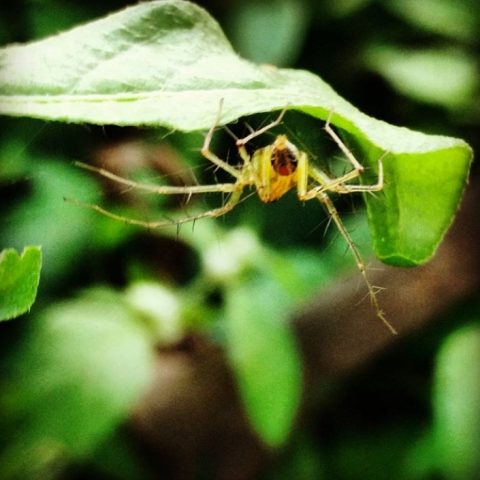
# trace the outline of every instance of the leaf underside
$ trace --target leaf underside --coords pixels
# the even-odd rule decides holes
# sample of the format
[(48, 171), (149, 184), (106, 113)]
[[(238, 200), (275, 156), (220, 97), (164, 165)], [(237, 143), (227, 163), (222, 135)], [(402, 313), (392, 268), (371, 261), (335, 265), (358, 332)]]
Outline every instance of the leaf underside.
[(0, 113), (15, 116), (27, 116), (59, 121), (98, 124), (160, 126), (186, 132), (211, 128), (218, 111), (220, 99), (225, 101), (220, 124), (225, 124), (246, 115), (290, 108), (323, 120), (333, 111), (332, 122), (346, 136), (364, 165), (375, 172), (378, 158), (386, 151), (384, 192), (376, 197), (365, 196), (376, 254), (385, 262), (404, 266), (421, 264), (431, 257), (453, 219), (465, 185), (472, 156), (471, 148), (461, 139), (426, 134), (394, 126), (367, 116), (341, 97), (317, 76), (305, 71), (276, 68), (272, 66), (252, 64), (240, 58), (234, 51), (218, 25), (204, 10), (194, 4), (179, 0), (165, 0), (142, 3), (52, 37), (25, 45), (12, 45), (0, 50)]

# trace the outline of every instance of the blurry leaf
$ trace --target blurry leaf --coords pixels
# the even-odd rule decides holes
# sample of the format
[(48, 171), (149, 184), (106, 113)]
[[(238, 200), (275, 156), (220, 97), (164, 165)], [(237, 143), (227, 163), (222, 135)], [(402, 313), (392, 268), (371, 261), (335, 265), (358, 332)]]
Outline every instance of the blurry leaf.
[(311, 438), (303, 432), (299, 432), (282, 453), (282, 455), (276, 463), (272, 472), (267, 477), (268, 480), (321, 480), (329, 478), (325, 474), (323, 453)]
[(438, 470), (435, 440), (434, 435), (431, 429), (429, 429), (422, 433), (419, 433), (417, 439), (408, 441), (409, 449), (405, 456), (403, 463), (403, 474), (402, 478), (411, 479), (422, 479), (435, 478), (435, 475)]
[(384, 4), (399, 16), (416, 26), (443, 36), (454, 38), (460, 40), (476, 40), (478, 36), (478, 3), (474, 0), (424, 0), (420, 1), (416, 0), (389, 0)]
[(154, 478), (154, 475), (149, 474), (147, 466), (133, 438), (121, 430), (111, 437), (97, 448), (90, 460), (98, 471), (104, 473), (105, 479), (120, 480), (145, 480)]
[(259, 436), (269, 445), (278, 446), (285, 442), (291, 430), (299, 405), (302, 387), (302, 365), (295, 337), (287, 322), (289, 312), (288, 305), (288, 296), (278, 288), (273, 281), (260, 277), (253, 281), (231, 286), (227, 292), (227, 352), (239, 386), (240, 394), (243, 400), (248, 417)]
[(136, 401), (149, 383), (153, 367), (153, 351), (149, 340), (142, 326), (116, 293), (105, 290), (95, 290), (87, 293), (75, 300), (52, 306), (32, 321), (30, 330), (11, 362), (11, 368), (7, 391), (8, 404), (3, 409), (8, 412), (2, 423), (8, 422), (13, 428), (2, 428), (2, 435), (11, 432), (7, 448), (0, 457), (0, 478), (15, 478), (12, 472), (8, 477), (4, 471), (22, 473), (26, 457), (31, 469), (45, 462), (45, 452), (52, 451), (49, 464), (64, 457), (82, 458), (92, 453), (126, 418)]
[(413, 99), (453, 109), (467, 108), (472, 107), (472, 100), (479, 85), (479, 72), (476, 59), (460, 50), (441, 48), (411, 51), (391, 46), (373, 46), (366, 51), (366, 63), (373, 69), (385, 77), (397, 90)]
[[(299, 302), (305, 301), (322, 286), (327, 286), (338, 273), (341, 268), (338, 264), (345, 260), (345, 245), (343, 238), (339, 238), (342, 247), (337, 251), (341, 252), (339, 258), (333, 250), (327, 252), (320, 252), (303, 248), (286, 249), (281, 251), (268, 251), (269, 263), (269, 268), (274, 271), (276, 280), (285, 290), (294, 301)], [(352, 268), (354, 264), (352, 259), (347, 256), (346, 260), (347, 268)], [(338, 268), (332, 270), (332, 265), (336, 263)]]
[[(374, 0), (337, 0), (334, 2), (329, 2), (328, 8), (335, 16), (340, 17), (351, 15), (364, 8), (370, 3)], [(325, 7), (325, 4), (319, 4), (323, 7)]]
[[(378, 159), (383, 151), (390, 152), (385, 164), (385, 196), (379, 195), (380, 202), (366, 195), (376, 254), (386, 262), (402, 265), (415, 265), (427, 261), (433, 254), (456, 213), (472, 157), (472, 151), (464, 141), (448, 137), (427, 135), (390, 125), (367, 116), (338, 95), (322, 80), (309, 72), (254, 65), (237, 56), (214, 20), (202, 9), (193, 4), (179, 0), (165, 0), (138, 4), (123, 11), (38, 42), (7, 47), (0, 51), (0, 112), (9, 115), (22, 115), (73, 122), (124, 125), (149, 125), (189, 131), (210, 128), (217, 115), (220, 99), (225, 99), (221, 123), (225, 124), (245, 115), (282, 109), (287, 106), (323, 120), (333, 111), (332, 123), (353, 137), (362, 154), (362, 163), (372, 172), (376, 172)], [(426, 205), (442, 205), (432, 211), (425, 210)], [(432, 178), (436, 184), (449, 188), (431, 188)], [(415, 222), (403, 221), (412, 216)]]
[(20, 256), (15, 249), (6, 249), (0, 252), (0, 320), (7, 320), (18, 316), (28, 311), (34, 302), (36, 295), (40, 277), (41, 263), (41, 251), (39, 247), (25, 247)]
[(55, 441), (46, 438), (41, 442), (37, 442), (30, 438), (20, 440), (15, 442), (9, 441), (8, 446), (0, 454), (0, 472), (2, 480), (58, 480), (62, 472), (68, 465), (66, 453), (62, 445)]
[(434, 407), (435, 431), (438, 449), (438, 459), (445, 477), (451, 480), (475, 479), (480, 471), (480, 326), (477, 322), (463, 327), (454, 332), (447, 338), (440, 351), (437, 358), (435, 378)]
[(26, 11), (29, 23), (29, 33), (35, 37), (39, 38), (54, 34), (61, 30), (72, 27), (77, 23), (86, 21), (91, 16), (91, 8), (89, 4), (84, 2), (80, 4), (76, 2), (66, 2), (62, 0), (44, 0), (40, 1), (30, 2)]
[(27, 156), (24, 154), (25, 150), (25, 145), (24, 140), (13, 135), (1, 146), (0, 155), (1, 160), (0, 163), (0, 184), (3, 182), (19, 180), (26, 177), (29, 172), (30, 165)]
[[(244, 227), (240, 227), (227, 232), (222, 236), (221, 241), (218, 237), (218, 232), (212, 229), (204, 234), (209, 233), (212, 237), (201, 245), (201, 253), (205, 271), (208, 278), (227, 285), (234, 280), (253, 267), (260, 267), (263, 263), (265, 255), (265, 251), (255, 231)], [(204, 247), (208, 244), (208, 248)]]
[(290, 64), (295, 60), (301, 49), (306, 33), (308, 16), (307, 5), (304, 1), (296, 0), (268, 0), (266, 1), (246, 1), (238, 3), (235, 7), (230, 10), (230, 26), (233, 44), (242, 56), (257, 63), (263, 63), (281, 66)]
[(98, 200), (98, 190), (93, 179), (75, 169), (71, 164), (51, 161), (42, 161), (38, 159), (39, 163), (32, 173), (31, 179), (33, 188), (32, 194), (25, 200), (19, 203), (8, 216), (0, 233), (0, 237), (3, 243), (17, 247), (27, 244), (41, 244), (44, 258), (43, 275), (44, 280), (48, 282), (66, 273), (81, 260), (81, 252), (92, 244), (92, 235), (95, 225), (91, 220), (98, 221), (98, 217), (94, 216), (87, 210), (69, 204), (64, 201), (64, 196), (69, 196), (88, 199), (92, 201)]
[[(323, 250), (302, 248), (288, 249), (278, 252), (270, 252), (268, 269), (275, 272), (276, 279), (296, 302), (305, 302), (312, 295), (321, 289), (330, 285), (333, 280), (352, 270), (356, 270), (356, 266), (352, 255), (344, 239), (339, 233), (334, 225), (331, 225), (326, 238), (326, 246)], [(373, 255), (368, 227), (365, 215), (356, 214), (343, 219), (344, 224), (365, 261)]]
[(354, 430), (358, 425), (343, 427), (347, 429), (339, 439), (328, 464), (326, 478), (338, 478), (344, 480), (355, 480), (364, 479), (387, 480), (395, 479), (402, 480), (410, 480), (427, 478), (418, 475), (419, 471), (414, 472), (417, 476), (406, 476), (404, 472), (404, 461), (412, 442), (416, 441), (420, 434), (418, 424), (395, 423), (389, 426), (372, 429), (370, 424), (368, 431)]
[(181, 299), (178, 293), (164, 285), (154, 282), (141, 281), (132, 284), (128, 288), (125, 293), (126, 300), (132, 308), (142, 315), (146, 323), (150, 326), (152, 334), (158, 344), (173, 344), (181, 339), (185, 333), (181, 315)]

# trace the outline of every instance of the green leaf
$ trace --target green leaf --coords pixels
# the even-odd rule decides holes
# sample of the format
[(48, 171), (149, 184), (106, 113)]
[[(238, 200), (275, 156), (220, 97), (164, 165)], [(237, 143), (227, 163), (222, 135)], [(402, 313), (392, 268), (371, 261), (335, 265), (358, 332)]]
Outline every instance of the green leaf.
[[(0, 114), (23, 115), (52, 120), (101, 124), (160, 126), (187, 131), (210, 128), (217, 114), (221, 98), (225, 99), (221, 123), (225, 124), (246, 115), (290, 108), (324, 120), (333, 111), (332, 123), (352, 140), (359, 149), (357, 153), (368, 170), (375, 173), (381, 152), (390, 152), (385, 161), (385, 195), (379, 195), (379, 201), (366, 197), (377, 254), (382, 260), (401, 265), (414, 265), (424, 262), (431, 257), (453, 219), (465, 184), (472, 156), (471, 148), (463, 140), (437, 135), (428, 135), (387, 124), (365, 115), (341, 97), (318, 77), (306, 71), (282, 69), (249, 63), (236, 55), (217, 23), (199, 6), (179, 0), (166, 0), (141, 3), (109, 16), (46, 39), (25, 45), (8, 46), (0, 51)], [(403, 184), (412, 181), (416, 188)], [(414, 225), (406, 219), (413, 215)]]
[(438, 355), (435, 374), (434, 405), (435, 430), (438, 450), (438, 459), (446, 479), (459, 479), (476, 478), (480, 469), (480, 458), (478, 454), (480, 449), (480, 326), (478, 322), (463, 327), (456, 331), (447, 338)]
[[(413, 266), (426, 262), (431, 257), (451, 223), (458, 207), (458, 202), (462, 195), (465, 185), (465, 179), (461, 172), (468, 170), (469, 159), (463, 157), (461, 146), (443, 151), (440, 157), (438, 152), (424, 153), (419, 160), (418, 156), (406, 153), (391, 156), (384, 162), (386, 185), (381, 194), (376, 197), (367, 199), (367, 207), (374, 248), (378, 257), (386, 263), (401, 266)], [(364, 144), (357, 144), (362, 152), (369, 146)], [(439, 160), (443, 164), (439, 171)]]
[(0, 321), (14, 318), (28, 311), (32, 305), (35, 299), (39, 282), (42, 259), (41, 251), (39, 247), (30, 246), (25, 248), (20, 256), (15, 249), (6, 249), (0, 252)]
[(290, 432), (299, 405), (302, 387), (301, 359), (293, 332), (287, 322), (289, 310), (285, 304), (288, 297), (284, 292), (279, 292), (279, 286), (260, 276), (255, 281), (243, 283), (230, 288), (227, 292), (227, 352), (237, 380), (248, 418), (261, 438), (269, 445), (277, 446), (285, 442)]
[(476, 41), (478, 34), (478, 28), (477, 23), (478, 19), (477, 4), (475, 0), (388, 0), (383, 4), (392, 11), (413, 25), (436, 34), (462, 41)]
[[(43, 464), (64, 458), (82, 458), (90, 454), (115, 431), (119, 424), (123, 422), (150, 381), (154, 358), (152, 345), (141, 322), (123, 302), (119, 295), (108, 290), (97, 289), (87, 292), (75, 300), (57, 304), (45, 310), (35, 319), (22, 343), (11, 360), (8, 381), (1, 392), (6, 393), (2, 411), (9, 412), (2, 421), (2, 435), (14, 431), (0, 459), (0, 477), (11, 478), (4, 472), (17, 471), (23, 474), (13, 478), (23, 478), (24, 469), (41, 468)], [(39, 474), (36, 478), (45, 478)]]
[(307, 9), (304, 2), (296, 0), (273, 0), (265, 2), (241, 2), (229, 11), (233, 44), (241, 55), (250, 60), (260, 63), (267, 63), (277, 65), (287, 65), (296, 59), (301, 49), (307, 30)]
[(476, 58), (467, 54), (461, 50), (450, 48), (431, 48), (421, 50), (417, 49), (413, 50), (384, 45), (373, 45), (367, 49), (365, 55), (367, 64), (382, 75), (400, 92), (414, 99), (452, 109), (467, 109), (472, 106), (472, 101), (479, 84), (478, 80), (479, 74)]

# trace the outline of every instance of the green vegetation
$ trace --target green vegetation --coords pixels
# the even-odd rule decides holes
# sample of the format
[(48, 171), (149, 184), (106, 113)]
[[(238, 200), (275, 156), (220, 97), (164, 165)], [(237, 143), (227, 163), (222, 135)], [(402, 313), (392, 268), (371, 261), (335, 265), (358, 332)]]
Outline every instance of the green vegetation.
[[(365, 182), (376, 183), (379, 159), (384, 152), (385, 187), (377, 194), (342, 196), (337, 207), (363, 257), (402, 267), (422, 266), (435, 255), (459, 208), (471, 166), (473, 148), (478, 139), (469, 133), (479, 125), (477, 39), (472, 17), (480, 24), (480, 11), (473, 0), (413, 2), (275, 0), (234, 2), (225, 9), (205, 0), (205, 8), (180, 0), (142, 2), (126, 8), (121, 1), (66, 6), (54, 0), (42, 4), (23, 2), (14, 23), (7, 8), (0, 27), (0, 111), (3, 127), (0, 134), (0, 244), (0, 320), (19, 319), (2, 323), (0, 358), (0, 478), (11, 479), (112, 478), (145, 479), (171, 475), (140, 449), (158, 452), (171, 433), (141, 430), (146, 400), (158, 378), (183, 378), (178, 369), (198, 365), (203, 343), (216, 346), (232, 373), (245, 417), (265, 448), (278, 454), (263, 467), (264, 478), (413, 479), (474, 479), (478, 469), (479, 405), (479, 303), (474, 299), (438, 315), (439, 323), (384, 354), (383, 361), (347, 378), (326, 372), (320, 393), (312, 390), (311, 379), (319, 373), (306, 371), (299, 340), (291, 324), (308, 302), (336, 288), (341, 293), (345, 277), (356, 273), (351, 255), (318, 202), (299, 203), (293, 192), (274, 204), (263, 205), (253, 194), (222, 220), (203, 220), (177, 228), (174, 220), (222, 205), (222, 194), (168, 198), (117, 185), (75, 167), (75, 160), (92, 164), (144, 183), (181, 185), (232, 181), (225, 172), (216, 171), (198, 152), (223, 100), (221, 123), (239, 137), (270, 122), (288, 105), (284, 121), (273, 132), (283, 132), (325, 170), (340, 176), (348, 166), (323, 128), (329, 114), (334, 128), (365, 167)], [(183, 433), (178, 463), (192, 465), (191, 478), (216, 478), (224, 462), (189, 450), (188, 434)], [(75, 200), (101, 206), (121, 215), (142, 220), (172, 219), (172, 227), (150, 231), (111, 220), (76, 204)], [(219, 127), (211, 149), (234, 166), (239, 162), (231, 136)], [(271, 143), (271, 132), (252, 141), (251, 149)], [(186, 422), (195, 423), (195, 410), (182, 412)], [(231, 404), (211, 418), (227, 418)], [(402, 332), (402, 318), (390, 319)], [(158, 444), (151, 439), (165, 434)]]
[(38, 286), (41, 266), (41, 250), (37, 247), (26, 247), (20, 256), (14, 249), (5, 249), (0, 254), (0, 320), (7, 320), (18, 316), (28, 311), (34, 302)]

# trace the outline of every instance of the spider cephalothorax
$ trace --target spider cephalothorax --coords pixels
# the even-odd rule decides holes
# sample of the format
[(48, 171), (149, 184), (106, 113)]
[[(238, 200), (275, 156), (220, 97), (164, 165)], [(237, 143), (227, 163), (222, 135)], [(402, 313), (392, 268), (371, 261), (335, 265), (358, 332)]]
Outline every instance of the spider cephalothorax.
[[(308, 174), (306, 168), (306, 154), (298, 149), (294, 144), (289, 141), (286, 135), (278, 135), (272, 144), (256, 150), (247, 164), (250, 171), (250, 178), (249, 183), (254, 184), (260, 199), (265, 203), (269, 203), (277, 200), (293, 188), (296, 188), (300, 196), (306, 188), (308, 179)], [(246, 155), (241, 145), (241, 155)]]

